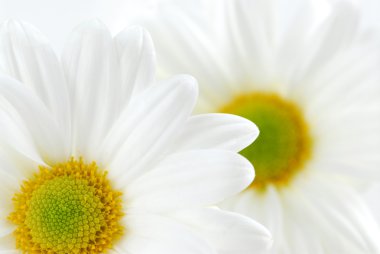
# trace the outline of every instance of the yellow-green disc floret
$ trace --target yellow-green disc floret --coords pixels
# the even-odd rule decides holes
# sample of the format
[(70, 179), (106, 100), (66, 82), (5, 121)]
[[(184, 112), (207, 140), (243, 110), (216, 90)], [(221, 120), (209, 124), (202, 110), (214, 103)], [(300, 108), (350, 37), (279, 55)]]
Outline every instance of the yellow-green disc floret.
[(25, 221), (26, 225), (30, 230), (34, 242), (38, 243), (44, 249), (51, 249), (57, 252), (61, 252), (65, 250), (82, 249), (86, 249), (91, 241), (96, 241), (96, 234), (101, 232), (101, 228), (106, 226), (105, 218), (102, 212), (104, 206), (96, 195), (94, 187), (88, 185), (87, 180), (77, 179), (70, 176), (58, 177), (47, 182), (34, 192), (30, 202)]
[(67, 162), (59, 164), (51, 168), (41, 166), (39, 172), (22, 184), (20, 192), (15, 194), (13, 199), (15, 208), (9, 216), (9, 220), (17, 226), (14, 233), (16, 237), (16, 247), (24, 253), (94, 253), (92, 254), (103, 253), (113, 245), (123, 232), (120, 220), (123, 215), (121, 203), (121, 193), (113, 190), (107, 177), (107, 173), (100, 171), (95, 163), (86, 164), (81, 160), (72, 159)]

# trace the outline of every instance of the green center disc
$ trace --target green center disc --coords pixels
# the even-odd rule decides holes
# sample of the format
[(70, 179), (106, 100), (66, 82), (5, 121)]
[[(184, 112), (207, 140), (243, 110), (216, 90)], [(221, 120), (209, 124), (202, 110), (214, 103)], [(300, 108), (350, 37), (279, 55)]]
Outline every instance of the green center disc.
[(264, 189), (269, 184), (283, 185), (288, 183), (303, 167), (305, 163), (310, 157), (312, 143), (308, 128), (302, 113), (296, 105), (274, 94), (256, 93), (237, 96), (232, 102), (224, 107), (219, 111), (234, 114), (247, 118), (256, 124), (260, 130), (260, 134), (258, 138), (254, 143), (243, 150), (241, 154), (251, 161), (255, 167), (256, 177), (252, 185), (254, 187)]
[(64, 250), (79, 249), (86, 249), (90, 242), (96, 240), (96, 233), (101, 231), (101, 227), (105, 226), (105, 219), (102, 211), (103, 205), (100, 199), (95, 194), (95, 189), (88, 185), (87, 181), (82, 179), (78, 179), (68, 176), (62, 176), (57, 178), (47, 181), (34, 192), (30, 202), (25, 222), (29, 228), (34, 242), (39, 244), (44, 249), (51, 249), (58, 253)]

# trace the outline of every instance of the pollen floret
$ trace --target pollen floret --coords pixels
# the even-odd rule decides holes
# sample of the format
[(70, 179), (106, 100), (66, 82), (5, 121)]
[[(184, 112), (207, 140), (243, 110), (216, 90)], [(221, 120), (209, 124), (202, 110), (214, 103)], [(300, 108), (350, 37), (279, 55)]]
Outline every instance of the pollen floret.
[(59, 164), (51, 168), (41, 166), (39, 172), (34, 175), (32, 179), (24, 182), (21, 187), (21, 192), (16, 194), (13, 200), (15, 208), (14, 212), (10, 214), (9, 220), (18, 226), (15, 232), (17, 248), (26, 253), (101, 253), (110, 248), (123, 232), (123, 228), (120, 224), (120, 219), (123, 215), (121, 204), (121, 193), (113, 190), (107, 177), (107, 172), (100, 172), (96, 163), (86, 164), (81, 160), (72, 159), (67, 162)]

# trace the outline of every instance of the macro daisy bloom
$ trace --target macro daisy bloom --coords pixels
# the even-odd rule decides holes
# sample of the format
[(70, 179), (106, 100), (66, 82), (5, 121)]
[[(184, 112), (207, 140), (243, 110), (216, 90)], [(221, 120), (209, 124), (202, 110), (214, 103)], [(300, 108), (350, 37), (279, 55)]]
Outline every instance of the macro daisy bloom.
[(156, 43), (158, 64), (161, 77), (177, 73), (189, 73), (199, 80), (200, 94), (197, 112), (219, 112), (235, 114), (246, 118), (257, 124), (261, 134), (255, 142), (240, 153), (255, 165), (256, 178), (245, 191), (222, 203), (221, 207), (255, 218), (269, 229), (273, 235), (274, 243), (273, 253), (305, 254), (330, 253), (380, 253), (378, 228), (357, 190), (380, 177), (380, 142), (378, 134), (380, 130), (380, 74), (379, 52), (371, 44), (371, 35), (361, 30), (359, 23), (360, 17), (355, 7), (347, 3), (336, 3), (325, 16), (316, 16), (311, 2), (307, 1), (297, 4), (293, 1), (257, 0), (226, 0), (213, 2), (209, 7), (195, 7), (196, 12), (175, 7), (159, 9), (154, 17), (144, 17), (137, 21), (147, 27)]
[(62, 61), (58, 60), (46, 39), (30, 25), (9, 20), (0, 27), (0, 61), (1, 66), (0, 85), (0, 253), (79, 253), (158, 254), (179, 253), (200, 254), (259, 253), (269, 248), (272, 241), (267, 229), (247, 217), (217, 209), (213, 205), (241, 191), (251, 183), (254, 173), (251, 163), (237, 153), (251, 143), (258, 135), (257, 126), (243, 118), (225, 114), (207, 114), (191, 116), (197, 96), (196, 80), (188, 76), (177, 76), (155, 85), (155, 53), (149, 35), (139, 27), (129, 28), (113, 38), (100, 21), (90, 21), (77, 28), (70, 37), (63, 53)]

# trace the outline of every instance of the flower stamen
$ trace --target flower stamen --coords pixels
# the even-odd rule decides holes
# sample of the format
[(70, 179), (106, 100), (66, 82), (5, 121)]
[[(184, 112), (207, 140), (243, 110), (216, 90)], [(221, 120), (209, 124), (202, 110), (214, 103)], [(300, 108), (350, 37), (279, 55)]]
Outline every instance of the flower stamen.
[(101, 253), (112, 247), (113, 243), (123, 234), (123, 228), (120, 224), (120, 220), (123, 216), (122, 209), (121, 193), (113, 190), (107, 176), (107, 171), (101, 172), (95, 162), (88, 164), (84, 163), (82, 159), (76, 160), (72, 158), (68, 161), (57, 165), (51, 168), (40, 165), (39, 172), (34, 175), (32, 179), (26, 181), (22, 184), (20, 192), (15, 194), (13, 199), (14, 205), (14, 211), (9, 215), (8, 219), (17, 226), (14, 234), (16, 238), (16, 247), (25, 253)]

